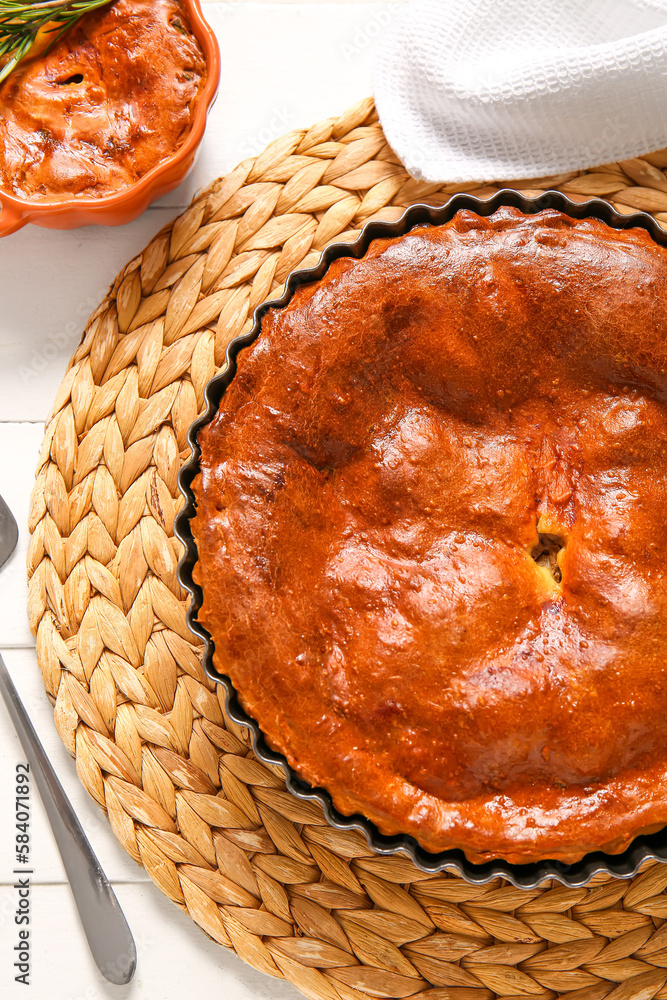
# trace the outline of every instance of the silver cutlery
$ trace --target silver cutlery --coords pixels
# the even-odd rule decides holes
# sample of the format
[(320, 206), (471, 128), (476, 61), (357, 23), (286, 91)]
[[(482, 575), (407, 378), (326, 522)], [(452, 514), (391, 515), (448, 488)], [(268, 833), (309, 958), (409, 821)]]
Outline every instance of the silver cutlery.
[[(132, 979), (136, 968), (136, 947), (129, 927), (115, 895), (90, 845), (75, 813), (40, 742), (0, 655), (0, 691), (15, 727), (52, 828), (93, 958), (106, 979), (117, 985), (124, 985)], [(17, 547), (18, 526), (4, 500), (0, 496), (0, 570)]]
[(2, 497), (0, 497), (0, 570), (15, 550), (18, 540), (18, 526), (11, 512)]

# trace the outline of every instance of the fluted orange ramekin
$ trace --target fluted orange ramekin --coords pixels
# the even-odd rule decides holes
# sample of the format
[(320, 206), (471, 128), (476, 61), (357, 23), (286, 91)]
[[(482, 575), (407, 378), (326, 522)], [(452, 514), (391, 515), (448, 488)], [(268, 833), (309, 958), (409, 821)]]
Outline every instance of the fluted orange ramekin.
[(192, 126), (184, 143), (170, 156), (154, 166), (136, 182), (111, 195), (95, 198), (73, 198), (51, 202), (21, 198), (0, 188), (0, 237), (13, 233), (29, 223), (53, 229), (68, 229), (88, 225), (120, 225), (131, 221), (141, 214), (152, 202), (173, 190), (183, 181), (191, 168), (205, 131), (207, 116), (217, 94), (220, 75), (220, 54), (218, 42), (214, 32), (203, 17), (199, 0), (181, 0), (188, 15), (192, 30), (204, 53), (207, 70), (206, 81), (195, 105)]

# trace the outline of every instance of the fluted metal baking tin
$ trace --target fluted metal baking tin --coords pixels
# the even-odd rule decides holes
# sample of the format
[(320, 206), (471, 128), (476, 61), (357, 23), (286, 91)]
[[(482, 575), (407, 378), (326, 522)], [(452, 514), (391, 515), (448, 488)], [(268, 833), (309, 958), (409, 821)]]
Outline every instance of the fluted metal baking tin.
[(179, 566), (179, 579), (191, 596), (188, 612), (188, 623), (193, 632), (204, 641), (204, 667), (208, 676), (225, 688), (227, 709), (232, 719), (249, 729), (258, 759), (283, 768), (288, 789), (298, 798), (319, 803), (328, 822), (337, 829), (362, 831), (373, 851), (385, 856), (400, 852), (408, 855), (420, 870), (433, 874), (443, 871), (451, 872), (474, 884), (481, 884), (501, 876), (517, 887), (533, 888), (550, 878), (569, 886), (582, 887), (598, 872), (621, 878), (632, 878), (646, 859), (667, 862), (667, 828), (651, 836), (638, 836), (622, 854), (591, 853), (572, 865), (550, 860), (515, 866), (499, 859), (482, 864), (472, 864), (459, 849), (434, 854), (424, 850), (411, 835), (383, 835), (373, 823), (361, 815), (345, 816), (336, 809), (328, 792), (320, 788), (313, 788), (300, 777), (281, 754), (270, 749), (257, 722), (244, 711), (230, 679), (217, 671), (213, 664), (213, 641), (196, 617), (202, 602), (201, 589), (193, 582), (192, 571), (198, 557), (190, 523), (196, 511), (192, 484), (200, 466), (199, 430), (215, 416), (223, 394), (236, 373), (236, 360), (240, 350), (253, 343), (260, 334), (262, 318), (268, 310), (284, 307), (299, 286), (321, 279), (333, 261), (341, 257), (362, 258), (373, 240), (404, 235), (416, 225), (442, 225), (464, 208), (486, 217), (502, 206), (513, 206), (530, 215), (549, 208), (559, 210), (575, 219), (596, 218), (617, 229), (640, 227), (647, 230), (656, 243), (667, 246), (667, 235), (652, 217), (640, 212), (622, 216), (608, 203), (598, 198), (576, 203), (560, 192), (548, 190), (536, 197), (526, 197), (514, 190), (506, 189), (485, 200), (466, 194), (455, 194), (444, 206), (436, 207), (420, 204), (409, 207), (397, 222), (369, 222), (353, 243), (334, 243), (327, 247), (313, 268), (291, 272), (280, 298), (264, 302), (254, 310), (252, 330), (230, 341), (226, 353), (226, 365), (208, 384), (206, 391), (206, 409), (189, 430), (192, 456), (180, 471), (179, 484), (186, 501), (175, 522), (175, 532), (186, 548)]

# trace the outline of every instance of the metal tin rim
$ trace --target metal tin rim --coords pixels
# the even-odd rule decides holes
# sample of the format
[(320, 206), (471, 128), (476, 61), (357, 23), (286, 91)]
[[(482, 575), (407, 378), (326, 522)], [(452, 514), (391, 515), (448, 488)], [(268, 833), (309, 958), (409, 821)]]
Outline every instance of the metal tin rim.
[(473, 865), (459, 848), (430, 854), (412, 836), (404, 835), (384, 836), (371, 821), (360, 815), (345, 816), (336, 809), (327, 790), (312, 787), (297, 774), (282, 754), (270, 749), (258, 723), (245, 712), (230, 679), (217, 671), (213, 664), (213, 641), (196, 617), (203, 601), (201, 590), (193, 581), (192, 570), (199, 556), (189, 523), (196, 513), (192, 483), (200, 468), (199, 430), (215, 417), (223, 394), (235, 375), (238, 352), (258, 339), (264, 314), (270, 309), (286, 306), (298, 286), (322, 279), (332, 262), (340, 257), (362, 258), (374, 239), (404, 235), (416, 225), (442, 225), (464, 208), (486, 217), (504, 205), (514, 207), (529, 215), (552, 207), (575, 219), (595, 218), (617, 229), (644, 228), (658, 244), (667, 247), (667, 235), (650, 215), (640, 212), (622, 215), (600, 198), (576, 203), (560, 192), (548, 190), (533, 198), (511, 189), (502, 189), (485, 201), (469, 194), (456, 194), (440, 208), (422, 204), (411, 205), (396, 222), (370, 221), (353, 243), (332, 243), (323, 252), (315, 266), (290, 273), (281, 297), (263, 302), (254, 310), (252, 330), (231, 340), (227, 348), (223, 370), (211, 379), (205, 390), (206, 409), (189, 429), (188, 440), (193, 453), (179, 472), (179, 486), (186, 502), (174, 521), (175, 533), (186, 549), (177, 569), (180, 583), (190, 595), (187, 617), (189, 627), (204, 643), (203, 667), (208, 677), (225, 688), (227, 711), (233, 720), (249, 729), (254, 751), (260, 760), (283, 769), (288, 790), (299, 799), (318, 802), (332, 828), (362, 831), (371, 849), (381, 855), (406, 854), (419, 870), (433, 875), (443, 871), (458, 875), (471, 884), (483, 884), (500, 876), (519, 888), (533, 888), (550, 878), (570, 887), (582, 887), (600, 872), (619, 878), (632, 878), (646, 860), (667, 862), (667, 827), (653, 835), (639, 835), (622, 854), (591, 853), (572, 865), (548, 859), (517, 866), (500, 859)]

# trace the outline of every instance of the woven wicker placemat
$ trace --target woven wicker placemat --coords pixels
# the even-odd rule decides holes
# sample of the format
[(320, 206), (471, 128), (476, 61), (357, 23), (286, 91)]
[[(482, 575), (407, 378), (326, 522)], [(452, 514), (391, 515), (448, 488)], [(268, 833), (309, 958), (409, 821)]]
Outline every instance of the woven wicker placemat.
[[(41, 670), (60, 736), (73, 755), (82, 784), (105, 810), (118, 840), (163, 891), (212, 937), (262, 972), (286, 978), (315, 1000), (357, 1000), (421, 996), (436, 1000), (571, 996), (579, 1000), (667, 998), (667, 866), (653, 864), (630, 882), (598, 877), (586, 888), (516, 889), (499, 880), (476, 888), (453, 876), (427, 877), (403, 857), (373, 857), (361, 835), (332, 830), (317, 807), (287, 794), (282, 775), (254, 759), (246, 732), (225, 717), (220, 691), (203, 675), (198, 648), (186, 625), (184, 596), (175, 577), (180, 548), (172, 533), (179, 465), (188, 454), (187, 431), (203, 404), (204, 386), (222, 362), (227, 341), (250, 326), (253, 307), (276, 291), (291, 270), (313, 263), (327, 242), (352, 238), (369, 218), (393, 219), (416, 200), (441, 204), (456, 190), (492, 193), (497, 187), (426, 185), (410, 179), (388, 146), (369, 98), (338, 117), (286, 136), (215, 183), (126, 266), (89, 322), (56, 399), (42, 447), (30, 518), (29, 611)], [(647, 157), (512, 186), (525, 190), (556, 187), (574, 197), (605, 196), (623, 213), (642, 208), (667, 225), (667, 150)]]

